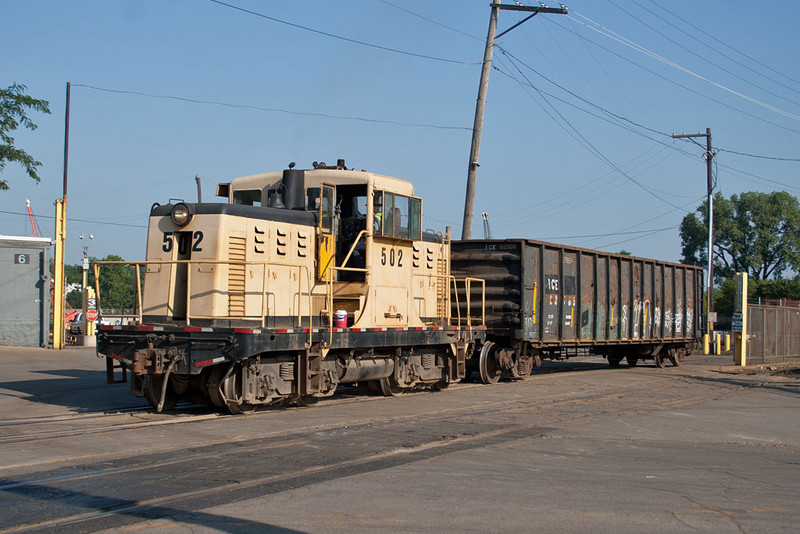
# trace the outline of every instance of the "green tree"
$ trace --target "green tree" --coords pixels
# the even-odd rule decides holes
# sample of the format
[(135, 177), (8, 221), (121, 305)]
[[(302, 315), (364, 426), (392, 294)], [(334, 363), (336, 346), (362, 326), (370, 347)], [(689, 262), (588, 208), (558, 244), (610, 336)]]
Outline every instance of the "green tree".
[[(761, 280), (751, 279), (748, 283), (748, 299), (781, 299), (800, 300), (800, 276), (793, 279), (775, 279)], [(714, 308), (721, 316), (729, 316), (733, 314), (737, 284), (735, 276), (724, 281), (714, 294)]]
[[(762, 193), (758, 192), (746, 192), (739, 195), (732, 195), (728, 200), (719, 193), (714, 195), (714, 275), (717, 283), (734, 276), (736, 272), (747, 272), (752, 279), (761, 280), (772, 278), (781, 278), (784, 272), (800, 268), (800, 205), (797, 198), (785, 192)], [(696, 210), (699, 216), (691, 212), (685, 216), (680, 227), (684, 263), (696, 265), (706, 265), (708, 260), (707, 251), (707, 202), (703, 202)]]
[[(42, 164), (23, 150), (18, 148), (14, 144), (14, 138), (9, 135), (21, 125), (31, 130), (38, 128), (25, 113), (29, 109), (49, 114), (49, 105), (47, 101), (35, 99), (25, 94), (26, 86), (15, 83), (5, 89), (0, 89), (0, 176), (8, 162), (18, 163), (24, 167), (28, 175), (37, 182), (41, 181), (36, 170)], [(9, 189), (6, 180), (0, 179), (0, 191)]]
[[(121, 312), (125, 309), (133, 309), (136, 302), (136, 286), (135, 269), (127, 265), (104, 265), (100, 268), (98, 285), (100, 296), (100, 304), (104, 310), (115, 309)], [(125, 261), (118, 255), (108, 255), (100, 261)], [(90, 270), (90, 284), (94, 284), (94, 277), (93, 270)], [(96, 259), (92, 257), (91, 261), (92, 265)]]
[[(103, 265), (100, 270), (100, 281), (99, 285), (100, 297), (100, 304), (103, 310), (113, 309), (121, 312), (125, 309), (134, 309), (136, 298), (136, 290), (135, 271), (132, 267), (125, 265)], [(78, 265), (65, 265), (66, 282), (67, 286), (74, 284), (81, 286), (83, 274), (82, 267), (79, 263)], [(125, 261), (121, 256), (111, 254), (99, 260), (90, 256), (90, 267), (87, 274), (87, 286), (94, 289), (99, 287), (95, 283), (94, 270), (93, 266), (96, 261)], [(66, 299), (67, 303), (75, 309), (81, 309), (83, 295), (81, 290), (75, 290), (67, 294)], [(51, 264), (51, 277), (53, 268)]]

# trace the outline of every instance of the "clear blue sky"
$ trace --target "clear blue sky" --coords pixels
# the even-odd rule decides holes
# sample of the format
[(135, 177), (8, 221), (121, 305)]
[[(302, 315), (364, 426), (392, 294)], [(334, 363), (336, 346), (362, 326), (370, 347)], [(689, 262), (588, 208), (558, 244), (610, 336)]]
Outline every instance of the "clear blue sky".
[[(34, 184), (19, 166), (10, 163), (3, 173), (12, 190), (0, 192), (0, 234), (31, 235), (24, 202), (30, 198), (43, 235), (53, 237), (53, 203), (62, 192), (65, 82), (73, 83), (69, 167), (67, 263), (78, 263), (82, 252), (79, 234), (94, 234), (90, 255), (143, 259), (149, 206), (173, 198), (196, 200), (195, 174), (202, 178), (204, 200), (214, 199), (215, 184), (246, 174), (283, 169), (292, 160), (305, 169), (313, 162), (346, 158), (348, 165), (411, 180), (424, 200), (425, 226), (439, 230), (449, 224), (460, 237), (472, 121), (490, 11), (488, 0), (359, 0), (294, 2), (225, 0), (251, 14), (207, 0), (79, 0), (4, 0), (0, 86), (24, 83), (30, 95), (50, 101), (52, 115), (33, 115), (38, 131), (18, 130), (15, 142), (42, 162), (40, 184)], [(566, 2), (570, 15), (539, 15), (500, 39), (491, 76), (480, 159), (473, 236), (482, 237), (481, 212), (488, 212), (494, 237), (525, 237), (673, 261), (680, 260), (679, 223), (706, 197), (704, 150), (670, 134), (712, 131), (718, 189), (727, 196), (749, 190), (800, 192), (800, 162), (766, 158), (800, 159), (800, 3), (786, 0), (771, 3), (734, 0), (577, 0)], [(522, 18), (519, 13), (501, 12), (498, 27), (501, 32)]]

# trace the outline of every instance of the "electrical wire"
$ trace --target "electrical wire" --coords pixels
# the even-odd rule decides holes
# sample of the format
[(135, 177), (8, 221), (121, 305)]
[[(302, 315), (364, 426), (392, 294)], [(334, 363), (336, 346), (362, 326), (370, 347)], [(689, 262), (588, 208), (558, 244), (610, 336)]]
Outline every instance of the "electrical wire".
[(81, 87), (103, 92), (121, 94), (133, 95), (151, 98), (170, 100), (196, 104), (211, 105), (240, 109), (247, 109), (265, 112), (283, 113), (292, 115), (320, 117), (329, 119), (357, 121), (371, 123), (388, 124), (398, 126), (453, 130), (472, 131), (472, 127), (452, 126), (418, 123), (413, 123), (361, 117), (343, 116), (312, 112), (302, 112), (276, 108), (269, 108), (258, 106), (188, 98), (171, 95), (162, 95), (129, 90), (110, 89), (84, 84), (73, 83), (71, 87)]
[[(800, 130), (790, 128), (786, 126), (776, 123), (725, 103), (719, 100), (683, 85), (670, 78), (660, 74), (598, 43), (579, 33), (556, 22), (551, 17), (544, 20), (548, 23), (557, 25), (565, 31), (569, 32), (620, 59), (631, 64), (648, 73), (668, 83), (676, 86), (700, 97), (706, 99), (719, 105), (763, 123), (794, 133), (800, 133)], [(584, 23), (579, 24), (586, 26)]]
[(779, 161), (796, 162), (800, 162), (800, 158), (792, 158), (780, 157), (766, 156), (747, 153), (719, 148), (715, 148), (720, 152), (724, 152), (736, 155), (754, 158), (769, 160)]
[[(645, 27), (692, 55), (720, 70), (749, 85), (764, 92), (794, 105), (800, 105), (800, 103), (793, 101), (756, 84), (752, 81), (745, 78), (725, 68), (718, 63), (714, 62), (702, 55), (695, 52), (691, 49), (679, 43), (627, 10), (617, 4), (612, 0), (606, 0), (611, 4), (621, 11), (629, 16)], [(630, 0), (635, 4), (661, 19), (668, 24), (672, 25), (645, 8), (634, 0)]]
[[(123, 227), (138, 228), (147, 228), (147, 225), (137, 225), (94, 220), (89, 220), (73, 218), (70, 218), (70, 222), (76, 222), (89, 223), (98, 225)], [(16, 212), (0, 210), (0, 213), (12, 215), (19, 215), (27, 217), (27, 213)], [(51, 219), (55, 219), (55, 216), (39, 215), (39, 217), (50, 220)]]
[(565, 236), (550, 236), (540, 238), (543, 240), (547, 240), (556, 239), (563, 240), (587, 238), (608, 237), (624, 235), (641, 234), (649, 234), (661, 232), (677, 228), (677, 226), (664, 227), (666, 228), (641, 230), (637, 231), (592, 234)]
[(379, 0), (383, 3), (389, 6), (438, 26), (478, 41), (483, 41), (482, 37), (478, 37), (457, 29), (434, 20), (417, 13), (386, 0)]
[(794, 114), (772, 105), (766, 103), (725, 86), (695, 72), (672, 61), (620, 35), (579, 13), (575, 12), (576, 15), (595, 25), (596, 27), (591, 26), (571, 17), (576, 22), (613, 40), (621, 44), (659, 61), (671, 67), (712, 85), (735, 96), (743, 99), (763, 108), (774, 112), (788, 118), (796, 121), (800, 121), (800, 116)]
[(658, 200), (679, 209), (676, 205), (658, 195), (626, 173), (609, 159), (576, 129), (566, 119), (549, 101), (539, 89), (535, 87), (516, 64), (515, 59), (510, 54), (506, 54), (517, 69), (520, 74), (528, 83), (562, 120), (583, 142), (584, 147), (587, 147), (590, 152), (637, 186)]
[[(755, 63), (775, 73), (796, 84), (800, 84), (800, 81), (796, 80), (752, 57), (708, 33), (707, 28), (700, 28), (683, 18), (670, 11), (660, 3), (657, 3), (653, 0), (647, 0), (680, 21), (693, 29), (697, 30), (698, 34), (711, 39), (723, 45), (733, 51)], [(673, 25), (675, 27), (698, 42), (740, 66), (779, 85), (793, 92), (800, 93), (797, 89), (790, 87), (739, 62), (715, 48), (711, 47), (706, 41), (702, 41), (694, 37), (688, 32), (683, 31)]]
[(438, 57), (406, 51), (366, 42), (338, 35), (290, 22), (273, 17), (218, 0), (208, 0), (211, 2), (244, 13), (299, 29), (335, 39), (367, 47), (389, 52), (435, 61), (454, 64), (469, 65), (481, 64), (479, 62), (468, 62)]

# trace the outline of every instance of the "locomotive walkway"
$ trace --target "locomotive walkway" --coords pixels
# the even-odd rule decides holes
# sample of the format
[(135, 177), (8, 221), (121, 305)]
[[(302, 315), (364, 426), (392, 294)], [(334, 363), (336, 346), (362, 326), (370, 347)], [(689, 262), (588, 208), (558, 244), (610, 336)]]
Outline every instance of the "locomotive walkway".
[(550, 364), (525, 381), (495, 385), (458, 384), (445, 391), (384, 398), (348, 389), (312, 407), (265, 409), (251, 416), (229, 416), (202, 407), (182, 406), (170, 413), (154, 414), (145, 400), (130, 396), (127, 384), (105, 385), (105, 363), (88, 348), (71, 347), (63, 351), (0, 346), (0, 532), (14, 532), (440, 532), (795, 532), (800, 519), (800, 380), (795, 367), (734, 369), (727, 357), (689, 357), (680, 368), (657, 369), (648, 361), (635, 368), (610, 369), (601, 358)]

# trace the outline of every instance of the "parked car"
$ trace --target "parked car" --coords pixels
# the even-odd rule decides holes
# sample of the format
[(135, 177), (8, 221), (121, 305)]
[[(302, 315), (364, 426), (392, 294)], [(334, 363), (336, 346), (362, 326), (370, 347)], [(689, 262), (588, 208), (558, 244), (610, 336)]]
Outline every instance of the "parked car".
[(76, 315), (72, 322), (70, 322), (69, 329), (70, 334), (82, 334), (82, 312)]

